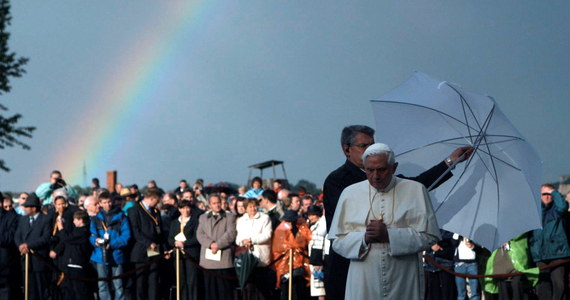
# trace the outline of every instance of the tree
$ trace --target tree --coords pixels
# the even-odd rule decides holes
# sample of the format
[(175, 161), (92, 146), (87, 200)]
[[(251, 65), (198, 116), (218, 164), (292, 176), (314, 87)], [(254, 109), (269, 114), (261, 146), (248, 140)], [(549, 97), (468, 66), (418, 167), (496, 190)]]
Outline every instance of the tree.
[[(1, 0), (0, 5), (0, 95), (10, 92), (11, 88), (10, 82), (11, 78), (21, 77), (25, 72), (23, 66), (28, 62), (28, 58), (18, 57), (15, 53), (10, 51), (8, 43), (11, 34), (6, 31), (11, 22), (10, 5), (10, 0)], [(4, 116), (9, 109), (0, 102), (0, 149), (17, 146), (25, 150), (29, 150), (30, 146), (20, 140), (24, 137), (31, 138), (35, 127), (31, 126), (20, 126), (18, 123), (23, 116), (19, 114)], [(7, 166), (4, 160), (0, 159), (0, 169), (7, 171), (11, 170)]]

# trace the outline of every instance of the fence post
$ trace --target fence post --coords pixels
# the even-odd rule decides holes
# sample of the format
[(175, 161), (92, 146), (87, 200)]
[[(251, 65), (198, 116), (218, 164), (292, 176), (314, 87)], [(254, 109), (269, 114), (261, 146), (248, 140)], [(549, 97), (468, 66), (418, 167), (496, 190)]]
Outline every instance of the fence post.
[(29, 284), (28, 280), (29, 276), (29, 253), (26, 253), (25, 256), (25, 273), (24, 280), (25, 278), (24, 287), (24, 299), (27, 300), (29, 299), (29, 293), (28, 288), (29, 290)]
[(178, 248), (176, 248), (176, 299), (179, 300), (180, 300), (181, 291), (180, 290), (180, 249)]
[(292, 300), (292, 295), (293, 277), (293, 248), (289, 249), (289, 275), (288, 294), (288, 299), (291, 300)]

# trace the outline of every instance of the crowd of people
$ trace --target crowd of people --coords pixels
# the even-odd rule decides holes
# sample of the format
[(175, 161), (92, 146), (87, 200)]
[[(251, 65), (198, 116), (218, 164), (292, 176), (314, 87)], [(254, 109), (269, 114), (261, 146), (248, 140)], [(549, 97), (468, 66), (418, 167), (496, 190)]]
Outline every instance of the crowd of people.
[[(329, 174), (324, 183), (322, 195), (311, 195), (302, 190), (291, 192), (278, 179), (264, 187), (261, 178), (253, 178), (250, 187), (240, 187), (236, 193), (221, 191), (207, 193), (203, 181), (199, 179), (191, 186), (183, 179), (172, 191), (162, 189), (151, 179), (142, 193), (136, 185), (102, 188), (94, 178), (90, 194), (81, 195), (67, 184), (59, 171), (52, 171), (49, 182), (41, 184), (34, 192), (4, 198), (0, 214), (0, 299), (22, 299), (25, 285), (30, 299), (173, 299), (176, 292), (184, 299), (359, 299), (565, 299), (569, 283), (566, 260), (570, 257), (568, 233), (570, 196), (564, 197), (551, 185), (543, 185), (541, 191), (543, 227), (516, 237), (491, 253), (468, 238), (439, 228), (425, 187), (440, 185), (454, 175), (447, 170), (468, 159), (474, 149), (470, 147), (459, 147), (443, 160), (415, 178), (396, 175), (397, 163), (389, 146), (373, 142), (374, 130), (366, 126), (355, 125), (344, 128), (341, 137), (341, 148), (347, 159), (344, 164)], [(465, 277), (471, 275), (503, 275), (491, 277)]]
[(565, 197), (550, 184), (545, 184), (541, 187), (542, 221), (542, 228), (524, 233), (503, 244), (500, 248), (490, 252), (468, 239), (441, 229), (442, 239), (432, 246), (425, 254), (431, 259), (424, 264), (427, 277), (427, 294), (429, 299), (463, 299), (467, 296), (466, 279), (443, 271), (439, 266), (443, 266), (458, 273), (476, 275), (502, 275), (497, 277), (469, 278), (467, 281), (470, 287), (469, 299), (481, 299), (484, 292), (488, 298), (495, 294), (498, 299), (567, 299), (570, 282), (568, 275), (568, 263), (570, 259), (569, 239), (567, 237), (570, 232), (570, 193)]
[[(21, 299), (23, 295), (25, 269), (28, 269), (28, 299), (172, 299), (176, 289), (175, 261), (179, 255), (180, 299), (282, 299), (287, 297), (289, 276), (289, 250), (292, 249), (294, 266), (293, 278), (295, 299), (307, 299), (324, 295), (322, 272), (328, 243), (323, 215), (322, 196), (305, 193), (293, 193), (283, 187), (279, 180), (275, 181), (273, 189), (262, 189), (260, 177), (253, 178), (250, 189), (239, 188), (242, 193), (228, 194), (224, 192), (206, 194), (201, 179), (190, 187), (186, 180), (181, 180), (176, 188), (166, 192), (150, 181), (142, 193), (136, 185), (125, 187), (118, 183), (112, 191), (98, 185), (95, 179), (89, 195), (80, 195), (64, 181), (60, 171), (52, 171), (49, 182), (40, 185), (35, 192), (19, 194), (17, 200), (5, 196), (0, 216), (1, 250), (0, 299)], [(245, 278), (239, 278), (234, 265), (235, 258), (245, 254), (255, 257), (256, 263)]]

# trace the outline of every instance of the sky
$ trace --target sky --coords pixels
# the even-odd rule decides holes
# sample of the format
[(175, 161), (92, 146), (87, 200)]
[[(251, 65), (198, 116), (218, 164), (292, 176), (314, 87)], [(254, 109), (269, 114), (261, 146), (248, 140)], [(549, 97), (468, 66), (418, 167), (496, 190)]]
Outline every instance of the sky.
[[(305, 179), (321, 186), (326, 176), (345, 161), (338, 141), (343, 127), (352, 124), (375, 126), (370, 102), (406, 81), (416, 70), (459, 84), (469, 90), (493, 96), (500, 108), (538, 152), (544, 162), (544, 181), (557, 181), (562, 174), (570, 174), (568, 127), (570, 85), (568, 73), (570, 66), (570, 1), (226, 1), (222, 0), (202, 1), (59, 1), (12, 1), (11, 50), (29, 59), (24, 77), (12, 79), (12, 90), (0, 100), (13, 113), (23, 113), (20, 124), (36, 126), (33, 138), (24, 140), (33, 148), (28, 151), (16, 148), (2, 150), (1, 156), (12, 170), (0, 173), (0, 191), (30, 191), (48, 180), (51, 170), (59, 169), (69, 184), (88, 185), (91, 177), (99, 177), (104, 184), (106, 171), (117, 170), (119, 183), (144, 185), (153, 178), (164, 189), (173, 189), (182, 178), (192, 181), (202, 177), (207, 184), (226, 181), (245, 185), (252, 164), (274, 159), (284, 161), (289, 182)], [(374, 138), (382, 142), (382, 132), (398, 128), (380, 128)]]

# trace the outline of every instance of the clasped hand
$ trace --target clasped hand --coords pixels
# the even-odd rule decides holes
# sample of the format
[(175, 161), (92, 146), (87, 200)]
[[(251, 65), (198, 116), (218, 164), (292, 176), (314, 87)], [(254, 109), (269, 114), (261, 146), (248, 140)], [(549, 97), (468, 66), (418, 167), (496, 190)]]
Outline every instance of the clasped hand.
[(369, 224), (366, 227), (365, 237), (365, 241), (367, 244), (374, 243), (389, 243), (389, 238), (386, 224), (381, 220), (371, 220)]

